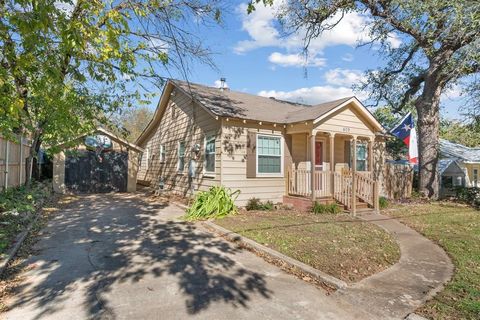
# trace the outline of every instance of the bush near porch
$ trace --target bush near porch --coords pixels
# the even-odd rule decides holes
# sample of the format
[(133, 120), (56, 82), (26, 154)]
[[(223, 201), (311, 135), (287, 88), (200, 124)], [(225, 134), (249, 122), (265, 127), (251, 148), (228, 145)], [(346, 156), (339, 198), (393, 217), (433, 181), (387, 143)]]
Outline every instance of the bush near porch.
[(373, 225), (345, 214), (333, 215), (317, 215), (307, 212), (300, 212), (292, 210), (277, 210), (273, 211), (241, 211), (238, 215), (216, 220), (215, 223), (273, 249), (347, 282), (355, 282), (385, 269), (398, 261), (400, 255), (398, 246), (388, 233)]
[(386, 210), (385, 213), (396, 218), (442, 246), (451, 258), (455, 266), (455, 272), (451, 281), (446, 285), (444, 290), (438, 294), (424, 306), (416, 312), (432, 319), (480, 319), (480, 215), (479, 211), (469, 206), (443, 202), (396, 206), (391, 210)]

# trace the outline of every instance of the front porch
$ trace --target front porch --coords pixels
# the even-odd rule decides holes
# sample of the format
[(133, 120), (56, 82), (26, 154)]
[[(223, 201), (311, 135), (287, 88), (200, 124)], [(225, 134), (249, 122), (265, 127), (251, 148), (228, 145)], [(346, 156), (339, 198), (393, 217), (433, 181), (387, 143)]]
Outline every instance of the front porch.
[(292, 157), (286, 171), (286, 194), (285, 201), (303, 209), (314, 201), (326, 203), (336, 202), (355, 215), (359, 209), (371, 208), (375, 210), (379, 208), (378, 202), (379, 194), (378, 184), (374, 178), (374, 135), (367, 135), (363, 136), (341, 133), (312, 130), (311, 134), (302, 132), (292, 132), (289, 139)]

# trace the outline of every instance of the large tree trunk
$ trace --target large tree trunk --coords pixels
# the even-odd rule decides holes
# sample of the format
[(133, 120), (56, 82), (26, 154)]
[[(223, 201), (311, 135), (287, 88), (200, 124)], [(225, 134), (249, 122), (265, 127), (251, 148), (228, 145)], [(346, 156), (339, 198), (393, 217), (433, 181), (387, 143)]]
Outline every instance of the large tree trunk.
[(440, 116), (439, 112), (440, 96), (443, 88), (437, 79), (426, 79), (422, 95), (417, 100), (415, 105), (418, 115), (418, 138), (419, 160), (419, 189), (420, 193), (430, 198), (437, 199), (439, 195), (439, 181), (437, 168), (439, 155), (439, 134)]
[(40, 130), (37, 130), (32, 138), (32, 144), (30, 150), (29, 155), (26, 161), (27, 174), (26, 177), (26, 183), (29, 184), (32, 182), (32, 179), (39, 179), (39, 175), (37, 163), (37, 157), (40, 150), (41, 145), (42, 141), (41, 132)]

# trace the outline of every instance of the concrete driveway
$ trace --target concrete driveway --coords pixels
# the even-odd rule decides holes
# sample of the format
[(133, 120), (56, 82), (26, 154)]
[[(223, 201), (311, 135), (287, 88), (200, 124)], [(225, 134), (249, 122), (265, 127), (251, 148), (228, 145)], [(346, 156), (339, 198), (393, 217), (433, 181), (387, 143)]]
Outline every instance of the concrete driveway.
[(141, 195), (110, 194), (85, 196), (53, 216), (36, 246), (37, 253), (27, 261), (31, 266), (17, 292), (9, 303), (10, 311), (5, 314), (6, 319), (200, 319), (373, 319), (373, 317), (338, 299), (327, 295), (323, 291), (284, 272), (249, 252), (238, 249), (222, 239), (198, 229), (195, 225), (182, 222), (176, 219), (184, 213), (178, 207), (146, 202)]

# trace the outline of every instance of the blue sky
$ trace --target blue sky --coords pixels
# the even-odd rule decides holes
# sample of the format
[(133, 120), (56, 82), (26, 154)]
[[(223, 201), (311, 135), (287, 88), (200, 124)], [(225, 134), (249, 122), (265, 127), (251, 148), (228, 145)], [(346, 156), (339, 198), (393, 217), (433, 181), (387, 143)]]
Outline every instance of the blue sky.
[[(366, 102), (366, 93), (355, 92), (350, 88), (361, 79), (363, 71), (377, 68), (382, 62), (375, 49), (369, 46), (357, 47), (358, 41), (368, 39), (368, 32), (365, 28), (368, 18), (355, 13), (347, 14), (340, 24), (311, 43), (310, 54), (306, 67), (305, 60), (301, 54), (302, 40), (300, 36), (292, 36), (282, 37), (275, 25), (275, 20), (272, 9), (259, 6), (253, 14), (247, 15), (245, 1), (233, 1), (230, 12), (223, 13), (224, 27), (200, 28), (201, 36), (205, 42), (215, 53), (212, 57), (219, 70), (215, 70), (202, 64), (194, 64), (188, 79), (190, 81), (212, 86), (222, 77), (226, 77), (229, 89), (310, 104), (314, 104), (353, 95)], [(452, 88), (442, 98), (442, 114), (450, 118), (459, 118), (458, 107), (461, 103), (458, 88)], [(393, 46), (398, 45), (401, 40), (392, 34), (390, 42)], [(158, 97), (151, 103), (154, 107), (158, 101)]]

